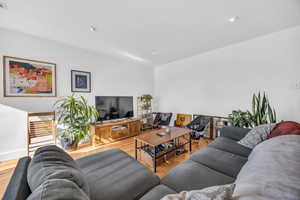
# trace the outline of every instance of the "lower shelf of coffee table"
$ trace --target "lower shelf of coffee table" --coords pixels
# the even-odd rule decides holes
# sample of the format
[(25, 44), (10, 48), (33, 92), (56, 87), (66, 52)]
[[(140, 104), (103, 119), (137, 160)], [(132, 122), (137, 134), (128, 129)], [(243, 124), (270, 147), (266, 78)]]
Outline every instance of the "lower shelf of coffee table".
[[(144, 163), (150, 166), (153, 166), (154, 158), (148, 153), (144, 151), (140, 151), (140, 160)], [(168, 153), (158, 158), (156, 158), (156, 164), (157, 166), (160, 165), (171, 158), (175, 156), (176, 153), (175, 150), (173, 151)]]
[[(180, 143), (175, 146), (173, 146), (164, 150), (162, 150), (156, 153), (155, 158), (156, 156), (156, 165), (159, 165), (163, 163), (176, 155), (176, 150), (181, 148), (185, 145)], [(141, 161), (148, 165), (153, 166), (154, 158), (154, 153), (150, 153), (149, 150), (149, 149), (153, 149), (155, 148), (148, 146), (150, 145), (144, 145), (140, 147), (139, 148), (139, 154), (138, 156), (140, 160)]]

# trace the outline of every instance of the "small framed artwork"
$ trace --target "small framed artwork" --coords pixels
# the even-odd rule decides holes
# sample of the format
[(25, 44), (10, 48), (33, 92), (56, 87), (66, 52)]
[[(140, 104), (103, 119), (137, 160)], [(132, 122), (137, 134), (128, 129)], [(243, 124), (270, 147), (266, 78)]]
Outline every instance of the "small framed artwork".
[(89, 72), (73, 70), (71, 70), (71, 91), (74, 92), (85, 92), (90, 93), (91, 91), (91, 73)]
[(4, 96), (7, 97), (56, 97), (56, 64), (48, 62), (27, 59), (7, 56), (3, 56), (3, 66)]

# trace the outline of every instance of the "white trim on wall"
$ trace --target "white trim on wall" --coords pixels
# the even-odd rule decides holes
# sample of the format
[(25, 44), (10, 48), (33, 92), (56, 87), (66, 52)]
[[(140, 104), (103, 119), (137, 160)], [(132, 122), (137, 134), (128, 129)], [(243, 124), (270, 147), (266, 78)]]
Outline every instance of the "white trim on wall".
[(16, 159), (26, 156), (27, 156), (27, 149), (25, 148), (23, 149), (19, 149), (12, 151), (0, 153), (0, 161), (4, 161)]

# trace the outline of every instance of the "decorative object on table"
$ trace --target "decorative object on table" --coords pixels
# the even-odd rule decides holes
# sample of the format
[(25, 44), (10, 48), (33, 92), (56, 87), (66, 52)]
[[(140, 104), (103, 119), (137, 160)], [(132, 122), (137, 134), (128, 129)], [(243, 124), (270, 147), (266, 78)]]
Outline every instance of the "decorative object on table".
[(74, 92), (83, 92), (90, 93), (91, 91), (91, 73), (89, 72), (73, 70), (71, 70), (71, 91)]
[(57, 117), (57, 124), (62, 126), (60, 138), (61, 138), (62, 145), (65, 149), (76, 148), (79, 142), (89, 137), (90, 129), (90, 124), (96, 122), (99, 116), (97, 109), (93, 106), (89, 106), (87, 100), (83, 96), (77, 97), (74, 95), (71, 96), (63, 97), (56, 102), (54, 106), (55, 110), (55, 113)]
[(192, 115), (190, 114), (177, 114), (176, 119), (174, 122), (174, 126), (179, 127), (186, 127), (186, 125), (188, 125), (192, 120)]
[(141, 129), (143, 130), (152, 129), (153, 127), (153, 119), (152, 106), (152, 102), (153, 98), (151, 94), (144, 94), (144, 95), (137, 97), (137, 115), (141, 120), (142, 124)]
[(14, 57), (4, 56), (3, 59), (3, 64), (4, 96), (7, 97), (56, 97), (56, 64), (48, 62), (26, 59)]
[(242, 110), (233, 111), (229, 116), (230, 119), (233, 125), (233, 126), (245, 128), (258, 126), (259, 125), (272, 123), (276, 123), (276, 114), (275, 109), (271, 107), (269, 100), (265, 92), (264, 92), (262, 96), (260, 92), (257, 94), (259, 95), (253, 94), (252, 101), (252, 112), (248, 111), (240, 111)]
[(276, 124), (264, 124), (255, 127), (249, 131), (245, 137), (241, 139), (238, 143), (248, 148), (252, 149), (257, 145), (267, 139), (271, 132), (274, 128)]
[(170, 134), (171, 132), (171, 128), (168, 126), (164, 127), (164, 129), (165, 133)]

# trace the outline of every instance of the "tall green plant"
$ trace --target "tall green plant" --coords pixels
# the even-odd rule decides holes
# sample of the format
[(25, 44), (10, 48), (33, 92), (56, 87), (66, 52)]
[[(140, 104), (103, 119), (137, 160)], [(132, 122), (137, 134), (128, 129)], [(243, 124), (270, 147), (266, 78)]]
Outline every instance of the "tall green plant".
[(272, 123), (276, 123), (276, 114), (275, 109), (271, 107), (269, 100), (265, 92), (264, 92), (262, 96), (260, 92), (257, 94), (259, 95), (253, 94), (252, 101), (252, 120), (254, 125), (257, 126), (263, 124)]
[(58, 100), (54, 105), (55, 111), (57, 118), (57, 123), (62, 125), (65, 127), (62, 132), (62, 137), (67, 137), (70, 141), (74, 141), (78, 142), (89, 135), (90, 127), (90, 123), (94, 122), (99, 118), (99, 114), (96, 108), (92, 106), (89, 106), (87, 100), (83, 96), (77, 97), (74, 95), (70, 96), (64, 97)]

